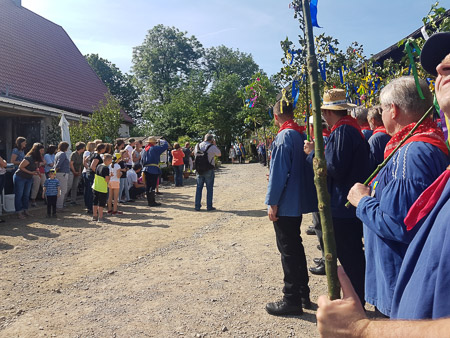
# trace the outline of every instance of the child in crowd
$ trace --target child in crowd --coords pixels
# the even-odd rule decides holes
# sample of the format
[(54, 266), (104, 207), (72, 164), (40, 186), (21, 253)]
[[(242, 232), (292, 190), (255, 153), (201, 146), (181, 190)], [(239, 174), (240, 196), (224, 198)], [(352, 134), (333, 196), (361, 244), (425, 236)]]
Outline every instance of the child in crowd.
[(102, 222), (104, 221), (103, 214), (103, 209), (105, 206), (107, 201), (108, 185), (110, 178), (110, 173), (109, 166), (112, 162), (112, 154), (105, 154), (103, 159), (103, 163), (97, 166), (95, 171), (95, 175), (94, 182), (92, 187), (94, 196), (93, 205), (93, 216), (92, 220)]
[(122, 175), (121, 168), (119, 164), (114, 159), (109, 167), (110, 171), (110, 180), (108, 184), (109, 192), (108, 201), (107, 206), (108, 204), (108, 214), (111, 215), (122, 214), (122, 212), (117, 210), (119, 201), (120, 178)]
[(56, 218), (56, 207), (57, 197), (61, 195), (61, 190), (59, 180), (56, 179), (56, 169), (50, 169), (48, 173), (49, 177), (45, 180), (43, 188), (42, 198), (44, 199), (46, 196), (47, 202), (47, 216), (48, 218), (52, 216)]

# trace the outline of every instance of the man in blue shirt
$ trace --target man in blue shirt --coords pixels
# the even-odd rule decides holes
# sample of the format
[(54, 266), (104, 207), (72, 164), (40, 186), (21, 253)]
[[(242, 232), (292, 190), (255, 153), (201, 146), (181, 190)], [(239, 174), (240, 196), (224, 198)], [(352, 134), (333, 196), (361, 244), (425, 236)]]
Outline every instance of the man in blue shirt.
[(273, 315), (299, 315), (303, 313), (302, 306), (309, 309), (311, 305), (309, 296), (310, 292), (308, 285), (309, 281), (305, 255), (300, 234), (300, 227), (302, 220), (302, 214), (317, 211), (317, 201), (314, 187), (312, 169), (306, 165), (306, 156), (303, 150), (303, 143), (306, 138), (304, 134), (304, 128), (294, 122), (293, 105), (285, 101), (278, 101), (274, 108), (275, 125), (281, 128), (272, 144), (272, 153), (268, 189), (265, 202), (268, 206), (268, 218), (273, 221), (276, 237), (277, 246), (280, 253), (284, 276), (283, 300), (266, 304), (266, 311)]
[(144, 165), (143, 173), (145, 178), (146, 188), (146, 193), (148, 204), (148, 206), (160, 206), (161, 203), (156, 202), (156, 187), (158, 178), (161, 173), (159, 166), (161, 154), (168, 149), (168, 142), (160, 138), (159, 146), (156, 137), (149, 137), (148, 142), (142, 157), (143, 167)]

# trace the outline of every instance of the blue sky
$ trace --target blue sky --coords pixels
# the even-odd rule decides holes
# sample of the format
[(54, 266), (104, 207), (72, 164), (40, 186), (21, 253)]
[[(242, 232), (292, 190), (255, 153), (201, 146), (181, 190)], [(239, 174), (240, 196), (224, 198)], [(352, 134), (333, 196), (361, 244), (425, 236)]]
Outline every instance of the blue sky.
[[(130, 72), (132, 55), (132, 48), (142, 43), (148, 30), (158, 24), (175, 27), (197, 37), (204, 47), (223, 45), (251, 54), (260, 67), (270, 75), (278, 72), (282, 65), (279, 59), (283, 56), (280, 47), (280, 41), (288, 37), (295, 42), (299, 33), (297, 21), (293, 17), (293, 10), (289, 8), (289, 1), (271, 0), (209, 0), (167, 0), (163, 1), (147, 0), (22, 0), (23, 6), (63, 27), (83, 54), (96, 53), (114, 63), (124, 72)], [(353, 40), (363, 44), (367, 56), (374, 54), (390, 46), (421, 26), (421, 20), (428, 12), (434, 0), (318, 0), (318, 22), (323, 28), (314, 30), (315, 34), (325, 33), (339, 39), (341, 48), (347, 47)], [(450, 0), (443, 0), (439, 4), (448, 9), (450, 5)]]

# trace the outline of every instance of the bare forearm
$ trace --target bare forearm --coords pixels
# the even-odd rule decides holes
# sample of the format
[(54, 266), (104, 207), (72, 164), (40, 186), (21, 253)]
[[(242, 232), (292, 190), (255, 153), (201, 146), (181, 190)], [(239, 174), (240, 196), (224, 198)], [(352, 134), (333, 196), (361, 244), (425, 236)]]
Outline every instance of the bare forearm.
[(389, 338), (405, 337), (412, 338), (430, 338), (447, 336), (450, 331), (450, 318), (444, 318), (446, 319), (434, 320), (422, 320), (418, 321), (396, 320), (390, 320), (371, 321), (363, 331), (360, 337), (367, 338), (380, 338), (378, 337)]

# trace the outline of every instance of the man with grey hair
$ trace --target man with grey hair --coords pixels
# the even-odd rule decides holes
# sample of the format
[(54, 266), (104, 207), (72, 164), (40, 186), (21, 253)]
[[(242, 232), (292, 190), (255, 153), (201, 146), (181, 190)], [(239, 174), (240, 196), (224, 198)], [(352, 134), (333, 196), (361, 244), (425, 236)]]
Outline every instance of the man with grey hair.
[[(214, 164), (215, 156), (221, 156), (221, 152), (216, 145), (213, 135), (208, 133), (204, 136), (204, 141), (196, 145), (194, 152), (196, 159), (197, 184), (195, 200), (195, 210), (199, 211), (201, 207), (202, 192), (204, 184), (206, 183), (207, 197), (207, 210), (210, 211), (216, 210), (213, 206), (213, 190), (215, 174), (214, 171)], [(209, 167), (202, 170), (202, 169), (198, 167), (199, 157), (205, 156), (206, 154), (209, 166)]]
[(355, 117), (358, 124), (359, 125), (364, 136), (366, 141), (368, 141), (371, 136), (372, 136), (373, 132), (370, 127), (367, 119), (368, 113), (368, 109), (362, 106), (359, 106), (352, 110), (352, 115)]
[[(384, 315), (390, 318), (393, 295), (402, 261), (409, 244), (418, 230), (407, 232), (404, 220), (411, 206), (418, 197), (442, 172), (448, 164), (447, 150), (442, 132), (430, 116), (421, 124), (412, 137), (407, 140), (372, 182), (369, 188), (357, 182), (351, 189), (347, 198), (356, 208), (356, 215), (364, 224), (365, 253), (366, 257), (365, 299)], [(385, 149), (385, 158), (389, 155), (416, 124), (433, 103), (431, 94), (425, 81), (421, 80), (420, 84), (425, 100), (420, 97), (413, 77), (401, 77), (390, 82), (382, 91), (380, 96), (383, 123), (388, 134), (392, 136)]]

